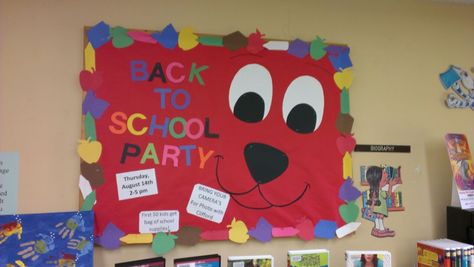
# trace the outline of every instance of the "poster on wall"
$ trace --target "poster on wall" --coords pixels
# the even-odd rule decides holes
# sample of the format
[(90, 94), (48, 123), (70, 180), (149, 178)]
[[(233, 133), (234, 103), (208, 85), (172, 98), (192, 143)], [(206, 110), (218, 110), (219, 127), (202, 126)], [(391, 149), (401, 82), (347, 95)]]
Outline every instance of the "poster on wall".
[(463, 109), (467, 108), (474, 109), (474, 79), (468, 72), (457, 66), (450, 65), (447, 70), (439, 74), (440, 81), (447, 93), (445, 101), (446, 106), (449, 108)]
[(387, 227), (385, 222), (391, 212), (400, 211), (405, 211), (404, 204), (401, 190), (399, 190), (399, 187), (402, 183), (401, 170), (401, 166), (396, 167), (387, 165), (376, 166), (374, 165), (369, 166), (363, 165), (360, 168), (360, 178), (362, 187), (367, 185), (368, 189), (362, 192), (362, 217), (374, 223), (373, 227), (371, 231), (371, 235), (379, 238), (390, 237), (394, 237), (396, 234), (392, 227)]
[(448, 153), (453, 174), (452, 185), (452, 191), (451, 206), (460, 207), (463, 209), (474, 209), (474, 169), (472, 161), (472, 158), (466, 136), (462, 134), (449, 133), (445, 137), (445, 143)]
[(82, 108), (83, 136), (78, 147), (81, 164), (80, 186), (86, 208), (94, 209), (96, 216), (96, 234), (100, 236), (109, 226), (116, 228), (121, 235), (171, 233), (167, 238), (186, 243), (192, 235), (199, 240), (228, 240), (243, 244), (251, 237), (263, 242), (282, 236), (297, 236), (306, 240), (314, 238), (333, 238), (337, 228), (356, 220), (359, 208), (353, 204), (356, 199), (344, 192), (355, 188), (345, 180), (352, 178), (351, 154), (355, 145), (352, 129), (353, 119), (350, 114), (348, 92), (352, 82), (352, 64), (347, 46), (327, 44), (320, 36), (308, 42), (298, 39), (291, 41), (275, 41), (267, 39), (258, 30), (247, 37), (238, 31), (222, 36), (197, 34), (190, 28), (176, 29), (170, 24), (160, 31), (146, 31), (130, 30), (101, 22), (86, 30), (85, 70), (80, 73), (80, 82), (84, 93)]
[(0, 215), (0, 266), (17, 266), (21, 267), (28, 266), (32, 267), (37, 266), (71, 266), (84, 267), (93, 266), (93, 243), (94, 219), (93, 212), (89, 211), (83, 212), (66, 212), (35, 214), (26, 214), (4, 215)]

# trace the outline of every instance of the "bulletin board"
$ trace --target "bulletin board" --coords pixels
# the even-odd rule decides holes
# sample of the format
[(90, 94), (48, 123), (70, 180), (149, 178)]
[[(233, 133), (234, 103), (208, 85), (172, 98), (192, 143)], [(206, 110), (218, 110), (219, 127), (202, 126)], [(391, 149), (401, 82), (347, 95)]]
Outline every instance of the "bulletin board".
[(356, 197), (353, 193), (351, 155), (356, 142), (351, 132), (353, 121), (349, 111), (349, 88), (352, 82), (352, 66), (347, 45), (328, 44), (321, 36), (308, 41), (297, 39), (290, 41), (270, 40), (257, 30), (247, 36), (238, 31), (223, 36), (198, 34), (191, 28), (176, 29), (170, 24), (160, 31), (130, 30), (101, 22), (86, 30), (85, 69), (79, 74), (83, 91), (82, 118), (83, 136), (78, 148), (81, 164), (80, 186), (85, 205), (95, 212), (96, 235), (100, 236), (108, 226), (113, 225), (124, 234), (179, 233), (193, 229), (199, 240), (228, 240), (244, 244), (250, 237), (264, 242), (282, 236), (297, 236), (303, 239), (334, 238), (337, 229), (357, 219), (359, 209), (354, 203)]

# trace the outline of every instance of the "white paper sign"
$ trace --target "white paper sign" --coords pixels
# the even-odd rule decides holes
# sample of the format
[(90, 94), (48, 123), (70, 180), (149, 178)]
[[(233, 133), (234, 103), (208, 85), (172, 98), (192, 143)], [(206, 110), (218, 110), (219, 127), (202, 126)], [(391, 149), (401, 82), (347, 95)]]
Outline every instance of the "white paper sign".
[(123, 200), (137, 198), (152, 195), (158, 194), (158, 186), (156, 180), (155, 171), (154, 167), (150, 169), (140, 170), (136, 171), (121, 173), (116, 173), (117, 187), (119, 200)]
[(460, 190), (456, 188), (456, 184), (453, 178), (452, 187), (452, 191), (451, 206), (460, 207), (463, 209), (474, 209), (474, 190)]
[(196, 184), (194, 188), (187, 206), (187, 212), (194, 215), (204, 219), (212, 221), (217, 223), (221, 223), (223, 219), (225, 213), (230, 199), (230, 195), (224, 192), (205, 186), (201, 184)]
[(0, 152), (0, 214), (12, 214), (16, 213), (17, 205), (18, 186), (19, 168), (19, 153), (13, 152)]
[(139, 217), (139, 232), (142, 233), (173, 232), (179, 231), (179, 210), (158, 210), (156, 211), (144, 211), (140, 212)]

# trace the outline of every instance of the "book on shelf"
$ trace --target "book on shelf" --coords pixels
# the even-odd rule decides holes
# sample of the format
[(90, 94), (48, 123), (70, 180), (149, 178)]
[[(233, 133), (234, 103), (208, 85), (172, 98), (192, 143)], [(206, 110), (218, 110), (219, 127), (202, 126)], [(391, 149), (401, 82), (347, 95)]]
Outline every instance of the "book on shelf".
[[(383, 166), (384, 170), (387, 174), (387, 178), (390, 180), (391, 179), (400, 178), (401, 176), (401, 166), (396, 167), (390, 166)], [(362, 165), (361, 167), (360, 165), (360, 175), (361, 185), (366, 186), (370, 185), (369, 184), (367, 181), (366, 174), (366, 172), (369, 166)]]
[(274, 260), (273, 256), (269, 255), (253, 255), (249, 256), (229, 256), (228, 259), (227, 264), (228, 262), (228, 267), (274, 267)]
[[(388, 180), (398, 179), (397, 183), (392, 186), (391, 192), (387, 192), (388, 189), (380, 189), (386, 192), (387, 191), (386, 204), (388, 211), (404, 211), (402, 192), (397, 188), (402, 184), (401, 177), (401, 166), (395, 167), (383, 165), (379, 167), (381, 167)], [(362, 217), (368, 220), (373, 221), (375, 220), (375, 214), (369, 213), (369, 208), (367, 203), (370, 198), (370, 190), (362, 191)], [(360, 175), (361, 185), (365, 186), (369, 186), (366, 175), (367, 170), (374, 166), (360, 166)]]
[(220, 267), (221, 265), (221, 256), (217, 254), (212, 254), (210, 255), (205, 255), (197, 256), (182, 258), (178, 258), (174, 259), (173, 264), (174, 262), (174, 267)]
[(345, 255), (346, 267), (363, 267), (368, 266), (367, 263), (373, 263), (369, 266), (384, 267), (391, 267), (391, 253), (387, 251), (375, 250), (346, 250)]
[(329, 250), (325, 249), (311, 249), (307, 250), (288, 250), (288, 267), (329, 267)]
[(156, 258), (151, 258), (139, 260), (124, 262), (115, 264), (115, 267), (165, 267), (166, 262), (165, 258), (161, 257), (154, 257)]
[(474, 262), (474, 248), (472, 245), (448, 239), (438, 239), (434, 240), (425, 240), (417, 242), (417, 267), (430, 267), (437, 266), (452, 267), (471, 266)]
[[(402, 211), (404, 210), (403, 203), (402, 192), (400, 191), (393, 191), (392, 193), (388, 195), (386, 201), (387, 205), (387, 209), (390, 211)], [(369, 190), (366, 190), (361, 193), (363, 203), (363, 207), (365, 208), (369, 205), (367, 205), (367, 201), (369, 198)]]

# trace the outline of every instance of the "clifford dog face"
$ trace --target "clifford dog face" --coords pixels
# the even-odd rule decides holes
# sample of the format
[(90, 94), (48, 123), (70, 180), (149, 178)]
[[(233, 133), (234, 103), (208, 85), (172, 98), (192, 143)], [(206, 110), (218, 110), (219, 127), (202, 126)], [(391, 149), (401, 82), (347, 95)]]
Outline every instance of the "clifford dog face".
[(225, 146), (216, 147), (215, 164), (215, 175), (219, 188), (230, 195), (233, 202), (246, 210), (263, 210), (267, 213), (284, 209), (298, 217), (338, 220), (337, 208), (340, 203), (337, 197), (337, 191), (342, 181), (342, 158), (336, 147), (336, 140), (340, 135), (335, 125), (339, 111), (339, 90), (333, 80), (334, 71), (327, 57), (316, 61), (308, 57), (301, 59), (280, 51), (264, 51), (257, 55), (245, 54), (231, 55), (224, 71), (218, 73), (219, 81), (225, 86), (219, 94), (220, 112), (214, 121), (219, 131), (220, 140)]

